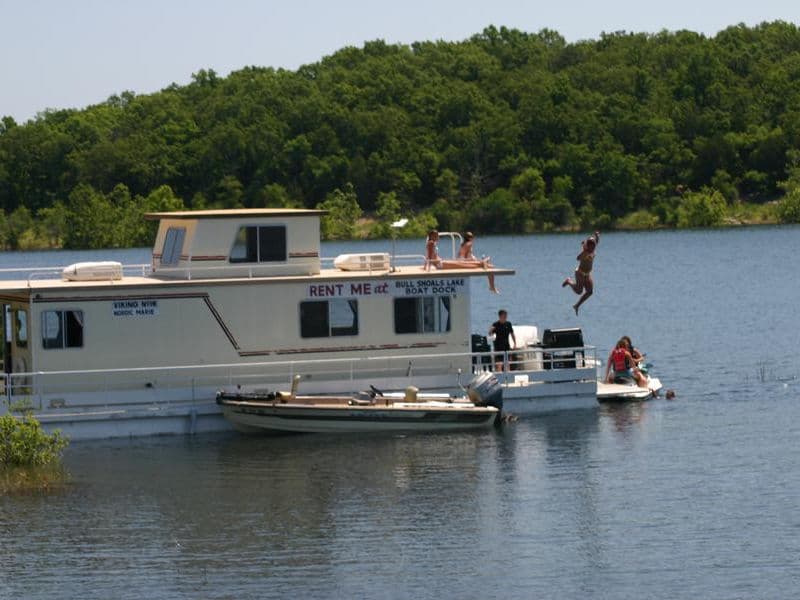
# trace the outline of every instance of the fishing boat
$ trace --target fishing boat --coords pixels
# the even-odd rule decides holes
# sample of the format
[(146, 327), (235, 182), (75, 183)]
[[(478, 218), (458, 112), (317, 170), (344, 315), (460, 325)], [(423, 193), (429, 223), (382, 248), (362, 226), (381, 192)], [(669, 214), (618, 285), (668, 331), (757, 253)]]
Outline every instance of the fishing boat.
[(416, 387), (410, 386), (402, 393), (384, 393), (376, 388), (354, 395), (297, 395), (297, 385), (302, 378), (297, 375), (290, 392), (254, 392), (248, 393), (219, 391), (215, 399), (222, 408), (223, 414), (238, 430), (248, 433), (273, 433), (282, 432), (305, 433), (344, 433), (402, 431), (422, 432), (445, 431), (488, 427), (498, 420), (502, 406), (502, 388), (496, 377), (490, 373), (483, 373), (475, 377), (461, 397), (438, 393), (421, 394)]
[(240, 209), (150, 213), (144, 217), (158, 223), (150, 264), (127, 265), (106, 261), (0, 272), (0, 326), (3, 330), (0, 414), (30, 412), (49, 430), (59, 429), (74, 440), (161, 434), (186, 434), (231, 429), (214, 397), (220, 386), (239, 385), (243, 391), (288, 388), (296, 374), (303, 374), (304, 393), (349, 396), (377, 381), (387, 389), (402, 390), (411, 385), (433, 392), (458, 395), (460, 375), (494, 369), (499, 360), (505, 368), (496, 374), (515, 415), (597, 405), (592, 346), (551, 350), (535, 336), (520, 348), (501, 355), (471, 349), (471, 279), (515, 274), (513, 270), (499, 267), (432, 270), (423, 256), (390, 253), (350, 254), (333, 257), (321, 256), (320, 221), (326, 211), (303, 209)]

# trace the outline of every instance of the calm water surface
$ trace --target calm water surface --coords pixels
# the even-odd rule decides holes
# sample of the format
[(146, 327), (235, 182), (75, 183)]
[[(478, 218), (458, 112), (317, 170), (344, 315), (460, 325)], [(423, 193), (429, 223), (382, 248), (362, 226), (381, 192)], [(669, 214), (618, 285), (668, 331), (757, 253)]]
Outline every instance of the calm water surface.
[[(573, 269), (579, 236), (479, 238), (476, 250), (517, 271), (517, 277), (500, 279), (501, 297), (491, 296), (482, 280), (474, 282), (473, 330), (485, 330), (500, 307), (509, 309), (511, 322), (580, 327), (604, 357), (617, 337), (627, 332), (648, 354), (663, 382), (677, 391), (677, 400), (571, 412), (521, 420), (497, 431), (426, 436), (304, 436), (267, 439), (228, 435), (72, 444), (65, 455), (72, 482), (61, 492), (43, 496), (0, 497), (0, 598), (261, 598), (265, 597), (406, 598), (793, 598), (800, 587), (800, 389), (798, 359), (797, 283), (790, 258), (800, 249), (800, 228), (784, 228), (603, 235), (595, 267), (596, 292), (578, 318), (570, 311), (575, 297), (559, 283)], [(98, 256), (84, 253), (0, 254), (0, 266), (66, 263)], [(148, 262), (148, 251), (134, 250), (102, 255), (128, 262)], [(398, 252), (422, 252), (422, 243), (400, 242)], [(324, 250), (329, 256), (354, 245), (329, 244)], [(363, 243), (364, 251), (386, 245)]]

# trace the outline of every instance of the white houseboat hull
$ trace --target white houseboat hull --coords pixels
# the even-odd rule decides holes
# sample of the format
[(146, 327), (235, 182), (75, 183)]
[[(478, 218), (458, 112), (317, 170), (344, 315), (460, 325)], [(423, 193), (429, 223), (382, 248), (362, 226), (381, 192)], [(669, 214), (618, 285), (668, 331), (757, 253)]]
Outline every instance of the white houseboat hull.
[[(230, 431), (231, 427), (214, 401), (216, 391), (222, 387), (238, 386), (244, 393), (289, 388), (292, 370), (286, 369), (269, 377), (270, 370), (266, 365), (246, 366), (246, 370), (227, 369), (227, 374), (221, 374), (222, 367), (207, 366), (186, 376), (186, 382), (152, 374), (153, 385), (145, 388), (66, 392), (54, 385), (46, 374), (30, 374), (31, 394), (6, 397), (5, 408), (11, 406), (31, 411), (47, 430), (59, 429), (74, 440)], [(537, 415), (556, 411), (596, 408), (597, 381), (593, 378), (594, 367), (585, 368), (503, 372), (496, 374), (503, 388), (504, 412), (518, 416)], [(457, 373), (385, 376), (373, 375), (319, 379), (313, 377), (303, 380), (302, 387), (307, 394), (345, 394), (368, 390), (373, 386), (383, 390), (402, 390), (411, 384), (432, 392), (463, 394), (462, 384), (466, 384), (462, 375)], [(213, 374), (201, 375), (205, 371), (215, 371)], [(203, 386), (197, 382), (205, 379)]]

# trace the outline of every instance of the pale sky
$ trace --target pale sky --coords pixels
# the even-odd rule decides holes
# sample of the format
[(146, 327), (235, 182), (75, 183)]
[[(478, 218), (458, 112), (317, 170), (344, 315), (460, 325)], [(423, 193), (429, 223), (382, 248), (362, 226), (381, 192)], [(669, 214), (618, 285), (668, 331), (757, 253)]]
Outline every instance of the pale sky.
[(423, 40), (463, 40), (491, 24), (535, 32), (545, 27), (559, 32), (569, 41), (597, 38), (600, 33), (622, 30), (640, 32), (687, 29), (711, 35), (732, 24), (779, 20), (800, 23), (800, 0), (671, 0), (652, 3), (645, 0), (549, 0), (545, 1), (469, 0), (399, 0), (390, 3), (377, 0), (227, 0), (0, 0), (0, 116), (10, 115), (20, 122), (47, 108), (78, 108), (104, 101), (108, 96), (129, 89), (139, 94), (157, 91), (173, 83), (188, 84), (192, 73), (209, 68), (222, 75), (249, 65), (293, 68), (316, 61), (346, 45), (362, 45), (365, 40), (382, 39), (393, 44)]

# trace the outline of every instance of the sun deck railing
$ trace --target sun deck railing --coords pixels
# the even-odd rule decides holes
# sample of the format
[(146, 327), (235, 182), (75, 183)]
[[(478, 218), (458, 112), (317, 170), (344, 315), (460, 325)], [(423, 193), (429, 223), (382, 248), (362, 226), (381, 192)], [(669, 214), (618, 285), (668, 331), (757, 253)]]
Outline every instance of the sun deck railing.
[[(97, 394), (100, 399), (91, 401), (91, 406), (112, 406), (119, 403), (149, 405), (156, 403), (210, 401), (214, 396), (209, 391), (221, 387), (245, 386), (273, 390), (288, 386), (296, 374), (315, 384), (363, 385), (367, 382), (396, 388), (431, 378), (449, 376), (453, 383), (466, 384), (474, 372), (494, 370), (502, 383), (513, 384), (527, 375), (531, 382), (541, 382), (595, 379), (595, 347), (585, 346), (559, 349), (527, 348), (505, 352), (424, 354), (222, 364), (49, 371), (6, 374), (0, 375), (6, 404), (11, 408), (21, 400), (27, 400), (34, 409), (60, 408), (60, 403), (73, 407), (90, 405), (74, 399), (84, 395)], [(127, 401), (109, 400), (111, 392), (127, 392), (130, 397)], [(71, 396), (67, 402), (55, 396)], [(170, 394), (180, 389), (182, 394)]]
[[(150, 263), (122, 264), (122, 276), (136, 276), (147, 277), (152, 275), (177, 276), (188, 280), (202, 278), (205, 273), (218, 273), (223, 269), (227, 275), (235, 274), (241, 277), (252, 278), (272, 276), (284, 269), (287, 274), (297, 275), (297, 264), (288, 264), (282, 265), (258, 263), (211, 265), (202, 265), (192, 264), (173, 267), (159, 266), (154, 269)], [(55, 279), (62, 279), (65, 266), (4, 268), (0, 268), (0, 280), (14, 279), (17, 274), (28, 282)], [(399, 267), (417, 266), (424, 267), (427, 263), (424, 254), (405, 254), (391, 256), (389, 270), (394, 270)], [(319, 262), (327, 268), (332, 268), (336, 257), (322, 257)], [(385, 273), (387, 269), (372, 268), (371, 264), (367, 262), (367, 273)], [(459, 234), (448, 234), (460, 237)]]
[[(32, 267), (0, 268), (0, 280), (6, 280), (13, 279), (7, 275), (20, 275), (29, 283), (34, 280), (61, 279), (63, 271), (68, 265), (63, 266), (47, 267)], [(150, 274), (151, 265), (147, 263), (139, 264), (122, 264), (123, 275), (132, 276), (140, 276), (145, 277)]]

